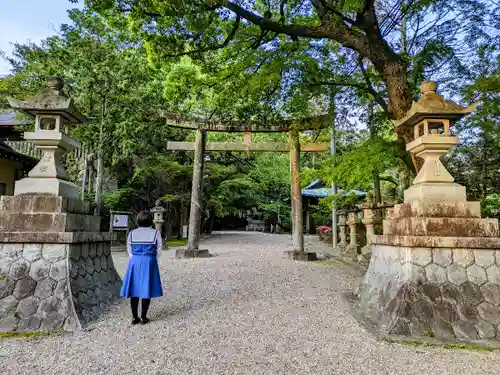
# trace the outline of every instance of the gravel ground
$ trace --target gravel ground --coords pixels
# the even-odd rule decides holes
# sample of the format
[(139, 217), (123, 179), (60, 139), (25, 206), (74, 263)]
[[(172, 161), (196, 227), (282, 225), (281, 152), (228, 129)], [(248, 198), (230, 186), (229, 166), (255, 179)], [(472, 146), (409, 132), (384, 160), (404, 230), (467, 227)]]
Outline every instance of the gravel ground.
[[(290, 239), (286, 236), (255, 233), (224, 233), (202, 243), (216, 256), (209, 259), (175, 260), (172, 250), (163, 252), (161, 268), (166, 296), (152, 302), (150, 315), (154, 321), (145, 326), (130, 326), (129, 305), (124, 300), (86, 331), (34, 340), (0, 340), (0, 374), (66, 375), (107, 374), (162, 374), (207, 375), (238, 374), (298, 374), (344, 374), (419, 374), (498, 374), (500, 366), (500, 353), (471, 352), (459, 350), (416, 348), (377, 341), (360, 327), (350, 315), (342, 294), (353, 289), (356, 279), (340, 269), (318, 264), (293, 262), (283, 258), (282, 251), (290, 249)], [(123, 272), (127, 260), (123, 254), (114, 254), (117, 270)]]

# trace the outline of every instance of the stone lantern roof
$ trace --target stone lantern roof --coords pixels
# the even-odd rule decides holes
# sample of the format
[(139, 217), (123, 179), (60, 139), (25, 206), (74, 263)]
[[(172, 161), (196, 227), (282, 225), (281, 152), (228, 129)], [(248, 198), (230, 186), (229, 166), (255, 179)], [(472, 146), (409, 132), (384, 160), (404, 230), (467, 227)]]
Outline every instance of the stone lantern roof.
[(466, 107), (461, 107), (451, 100), (445, 99), (437, 93), (437, 83), (433, 81), (423, 82), (420, 88), (422, 94), (420, 98), (417, 102), (413, 102), (411, 107), (404, 118), (394, 121), (396, 127), (411, 127), (425, 119), (447, 119), (453, 122), (457, 121), (474, 111), (478, 103), (475, 103)]
[(72, 100), (66, 96), (63, 90), (63, 80), (59, 77), (47, 77), (47, 87), (38, 94), (24, 101), (11, 98), (8, 98), (9, 103), (12, 108), (23, 112), (33, 116), (44, 114), (60, 115), (68, 124), (77, 124), (87, 122), (87, 118), (76, 109)]

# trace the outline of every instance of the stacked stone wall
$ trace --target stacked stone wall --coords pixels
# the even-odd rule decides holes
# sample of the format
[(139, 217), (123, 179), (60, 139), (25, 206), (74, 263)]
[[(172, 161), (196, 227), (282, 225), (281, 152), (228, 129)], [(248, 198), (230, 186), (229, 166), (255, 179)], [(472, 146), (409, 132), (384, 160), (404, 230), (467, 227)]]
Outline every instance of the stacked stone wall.
[(373, 245), (373, 252), (368, 270), (358, 292), (359, 307), (366, 317), (386, 334), (419, 336), (432, 334), (439, 338), (477, 340), (500, 339), (500, 250), (490, 249), (442, 248), (418, 248), (383, 245)]
[(110, 252), (110, 241), (105, 242), (67, 243), (56, 244), (52, 243), (0, 243), (0, 331), (27, 331), (60, 329), (73, 330), (83, 326), (92, 320), (98, 318), (117, 297), (121, 281), (114, 267)]

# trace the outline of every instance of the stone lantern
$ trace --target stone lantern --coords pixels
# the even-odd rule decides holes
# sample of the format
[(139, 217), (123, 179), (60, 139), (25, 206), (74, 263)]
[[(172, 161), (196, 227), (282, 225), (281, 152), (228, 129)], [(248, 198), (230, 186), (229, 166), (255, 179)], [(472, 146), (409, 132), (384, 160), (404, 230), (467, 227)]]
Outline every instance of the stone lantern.
[(112, 233), (101, 233), (101, 217), (93, 215), (90, 205), (79, 199), (77, 186), (70, 182), (60, 159), (61, 154), (70, 150), (78, 144), (68, 135), (70, 125), (85, 122), (85, 117), (76, 110), (71, 99), (67, 98), (62, 91), (62, 79), (53, 77), (47, 80), (49, 86), (38, 95), (25, 101), (9, 99), (11, 106), (34, 117), (36, 123), (34, 132), (25, 133), (25, 139), (34, 143), (43, 153), (41, 160), (25, 179), (16, 182), (15, 196), (0, 196), (0, 285), (0, 298), (0, 331), (76, 330), (82, 328), (102, 315), (109, 306), (118, 298), (121, 285), (121, 280), (114, 267), (111, 250)]
[(47, 88), (37, 95), (24, 101), (8, 98), (10, 106), (31, 116), (35, 117), (35, 132), (26, 132), (23, 137), (32, 143), (42, 152), (42, 156), (38, 164), (28, 173), (28, 177), (16, 182), (14, 195), (29, 194), (46, 194), (74, 198), (78, 198), (78, 187), (68, 180), (68, 175), (61, 161), (61, 155), (78, 146), (78, 142), (69, 136), (69, 128), (73, 125), (83, 123), (87, 120), (75, 107), (72, 100), (65, 96), (63, 89), (63, 80), (58, 77), (48, 77), (47, 82)]
[(161, 200), (157, 200), (155, 203), (155, 207), (150, 210), (153, 214), (154, 218), (153, 217), (153, 221), (155, 225), (155, 229), (161, 233), (163, 237), (163, 230), (164, 217), (164, 213), (166, 210), (161, 204)]
[(423, 159), (423, 164), (411, 187), (404, 192), (404, 203), (395, 205), (391, 216), (383, 221), (383, 235), (371, 235), (372, 256), (369, 267), (358, 292), (358, 306), (362, 314), (386, 334), (413, 336), (423, 336), (431, 332), (438, 339), (453, 339), (478, 340), (500, 339), (500, 327), (498, 318), (500, 313), (500, 243), (498, 219), (481, 218), (480, 202), (467, 202), (465, 187), (457, 184), (441, 162), (440, 157), (460, 141), (450, 130), (454, 123), (474, 110), (475, 105), (462, 107), (436, 93), (436, 82), (427, 82), (421, 85), (422, 97), (411, 108), (404, 118), (395, 123), (403, 133), (415, 135), (406, 147), (415, 157)]
[(451, 125), (472, 112), (475, 108), (476, 104), (466, 107), (460, 107), (452, 101), (445, 99), (436, 92), (437, 86), (436, 82), (426, 82), (421, 85), (421, 98), (413, 104), (407, 115), (395, 123), (396, 127), (407, 133), (413, 132), (414, 139), (406, 145), (405, 149), (424, 161), (420, 170), (413, 182), (413, 186), (405, 192), (405, 202), (424, 199), (429, 200), (465, 200), (465, 188), (453, 183), (454, 179), (441, 162), (440, 158), (452, 147), (459, 144), (459, 139), (451, 133)]

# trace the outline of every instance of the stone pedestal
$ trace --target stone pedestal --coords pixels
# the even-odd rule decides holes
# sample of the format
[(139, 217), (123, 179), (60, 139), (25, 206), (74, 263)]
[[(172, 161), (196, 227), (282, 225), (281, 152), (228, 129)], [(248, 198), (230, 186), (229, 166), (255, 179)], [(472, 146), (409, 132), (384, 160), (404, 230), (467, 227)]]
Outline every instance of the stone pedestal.
[(183, 258), (207, 258), (211, 257), (211, 255), (208, 249), (177, 249), (176, 252), (176, 258), (180, 259)]
[(302, 261), (316, 261), (317, 259), (317, 255), (315, 252), (297, 251), (287, 251), (285, 252), (289, 259), (293, 260)]
[(384, 221), (384, 235), (372, 236), (372, 255), (369, 268), (359, 289), (359, 307), (365, 316), (386, 334), (421, 336), (431, 333), (440, 339), (494, 339), (500, 337), (500, 239), (498, 235), (498, 220), (480, 219), (478, 202), (421, 200), (416, 199), (394, 207), (392, 218)]
[(375, 235), (374, 227), (375, 221), (375, 210), (370, 206), (365, 206), (363, 209), (363, 218), (362, 222), (366, 228), (366, 238), (367, 242), (365, 246), (361, 250), (362, 257), (365, 258), (362, 260), (369, 260), (371, 256), (371, 240), (373, 235)]
[(54, 178), (40, 178), (28, 177), (15, 182), (15, 195), (33, 194), (34, 189), (37, 194), (46, 194), (69, 197), (74, 199), (78, 199), (79, 192), (78, 187), (74, 184), (72, 182)]
[(349, 227), (350, 231), (350, 240), (349, 244), (345, 248), (345, 255), (349, 257), (356, 258), (357, 256), (358, 245), (357, 238), (357, 212), (349, 212), (347, 216), (347, 222), (346, 222)]
[(118, 298), (121, 281), (114, 267), (110, 250), (111, 233), (99, 233), (99, 217), (90, 215), (89, 207), (80, 201), (74, 199), (53, 196), (33, 195), (20, 195), (12, 197), (2, 197), (0, 201), (0, 331), (27, 331), (61, 329), (72, 330), (80, 328), (101, 315), (109, 305)]
[(340, 212), (338, 216), (338, 221), (339, 233), (340, 241), (335, 247), (341, 251), (345, 250), (346, 246), (347, 246), (346, 229), (346, 213), (344, 212)]
[(427, 82), (421, 85), (422, 97), (413, 104), (405, 117), (395, 122), (400, 134), (404, 134), (408, 141), (406, 148), (416, 158), (423, 159), (423, 163), (411, 187), (404, 192), (404, 204), (396, 205), (388, 219), (383, 221), (383, 236), (372, 236), (372, 255), (369, 267), (358, 293), (360, 310), (371, 323), (386, 333), (400, 335), (427, 336), (431, 334), (440, 339), (460, 339), (475, 340), (500, 339), (500, 245), (498, 220), (480, 218), (480, 202), (466, 202), (466, 188), (454, 183), (452, 177), (441, 162), (439, 158), (460, 141), (451, 132), (452, 124), (473, 111), (476, 105), (461, 107), (437, 94), (435, 82)]

